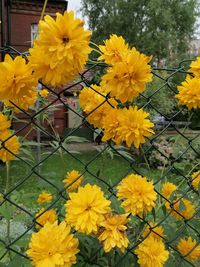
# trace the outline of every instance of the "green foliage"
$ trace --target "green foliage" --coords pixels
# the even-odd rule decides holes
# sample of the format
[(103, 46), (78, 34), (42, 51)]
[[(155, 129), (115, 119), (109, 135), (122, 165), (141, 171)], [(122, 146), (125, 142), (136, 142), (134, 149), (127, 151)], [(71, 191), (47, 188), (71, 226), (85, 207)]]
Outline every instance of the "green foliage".
[(188, 48), (188, 44), (194, 33), (195, 29), (195, 23), (198, 13), (198, 0), (185, 0), (181, 1), (177, 0), (133, 0), (82, 0), (82, 8), (83, 14), (89, 18), (89, 26), (93, 33), (93, 38), (96, 42), (101, 43), (103, 39), (107, 38), (110, 34), (115, 33), (124, 37), (130, 44), (135, 46), (145, 53), (154, 55), (158, 61), (163, 58), (170, 56), (174, 58), (186, 53)]
[(174, 92), (168, 87), (171, 86), (174, 90), (177, 86), (171, 82), (166, 83), (165, 79), (167, 78), (166, 74), (162, 73), (164, 72), (159, 72), (159, 74), (162, 78), (163, 80), (159, 79), (161, 78), (154, 77), (153, 81), (148, 85), (146, 89), (142, 95), (138, 97), (137, 102), (138, 103), (142, 106), (146, 104), (147, 100), (148, 99), (152, 99), (151, 100), (150, 104), (145, 107), (145, 111), (146, 109), (150, 114), (153, 119), (154, 114), (155, 115), (159, 113), (158, 112), (164, 115), (165, 116), (172, 116), (173, 113), (177, 112), (177, 107), (178, 109), (176, 97), (175, 99), (174, 95)]

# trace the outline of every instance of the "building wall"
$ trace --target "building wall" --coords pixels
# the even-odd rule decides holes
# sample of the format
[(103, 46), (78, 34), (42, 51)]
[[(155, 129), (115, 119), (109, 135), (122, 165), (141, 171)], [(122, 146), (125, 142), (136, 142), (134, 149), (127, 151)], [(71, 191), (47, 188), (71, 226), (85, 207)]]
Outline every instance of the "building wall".
[[(44, 2), (43, 0), (13, 0), (11, 1), (5, 0), (5, 8), (4, 13), (5, 19), (3, 23), (4, 28), (6, 34), (5, 41), (4, 45), (10, 45), (15, 48), (21, 52), (28, 50), (31, 46), (31, 24), (37, 24), (40, 18)], [(67, 2), (63, 0), (49, 0), (46, 9), (45, 14), (48, 14), (55, 17), (56, 12), (63, 13), (67, 6)], [(9, 41), (9, 34), (11, 39), (9, 43)]]
[[(23, 52), (27, 51), (31, 46), (31, 25), (39, 23), (44, 2), (44, 0), (11, 0), (13, 1), (4, 0), (5, 5), (4, 12), (4, 20), (2, 24), (4, 28), (4, 46), (10, 45), (18, 51)], [(35, 139), (37, 134), (36, 130), (32, 129), (34, 124), (30, 125), (31, 118), (21, 112), (17, 115), (19, 120), (13, 120), (12, 128), (18, 131), (18, 135), (26, 136), (29, 139)], [(58, 103), (55, 103), (56, 111), (54, 111), (49, 114), (49, 118), (58, 134), (63, 135), (65, 131), (67, 118), (66, 117), (66, 108)], [(45, 13), (55, 17), (57, 11), (58, 12), (63, 13), (67, 6), (67, 1), (61, 0), (48, 0), (48, 2)], [(48, 132), (52, 133), (52, 129), (47, 122), (39, 122), (38, 120), (34, 121), (41, 124), (44, 129)], [(0, 31), (0, 46), (3, 46), (1, 41), (2, 37)], [(42, 134), (45, 139), (49, 137)], [(29, 114), (31, 115), (31, 111), (29, 110)]]

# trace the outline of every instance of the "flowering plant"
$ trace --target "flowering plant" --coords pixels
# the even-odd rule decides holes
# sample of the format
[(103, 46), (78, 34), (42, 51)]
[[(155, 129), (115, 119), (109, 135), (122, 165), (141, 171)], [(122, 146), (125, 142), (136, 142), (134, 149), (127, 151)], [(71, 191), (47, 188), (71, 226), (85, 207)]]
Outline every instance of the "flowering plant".
[[(152, 80), (153, 72), (150, 62), (152, 57), (139, 52), (135, 47), (130, 47), (122, 36), (112, 35), (99, 46), (90, 41), (91, 33), (83, 27), (83, 21), (74, 17), (74, 13), (66, 11), (63, 15), (58, 13), (55, 19), (47, 15), (39, 23), (40, 35), (30, 50), (27, 59), (20, 55), (13, 58), (6, 54), (4, 61), (0, 63), (0, 99), (4, 104), (4, 108), (0, 116), (0, 158), (6, 165), (6, 185), (2, 197), (1, 204), (6, 204), (6, 208), (12, 215), (8, 216), (4, 209), (0, 209), (1, 214), (5, 217), (7, 229), (5, 247), (10, 252), (3, 264), (14, 261), (11, 251), (28, 258), (28, 263), (20, 262), (21, 266), (52, 267), (69, 267), (75, 264), (79, 267), (85, 259), (101, 266), (117, 266), (124, 253), (134, 255), (137, 263), (127, 256), (128, 260), (123, 266), (133, 266), (137, 264), (142, 267), (167, 266), (172, 263), (177, 264), (175, 252), (186, 261), (199, 265), (200, 253), (198, 236), (193, 225), (199, 221), (198, 210), (199, 200), (195, 197), (199, 192), (199, 171), (198, 164), (192, 168), (192, 172), (187, 175), (188, 180), (186, 184), (181, 181), (168, 181), (168, 176), (152, 177), (151, 169), (146, 175), (140, 175), (131, 160), (129, 171), (115, 183), (109, 185), (105, 178), (100, 180), (99, 174), (93, 175), (97, 179), (98, 183), (86, 176), (91, 173), (89, 169), (92, 159), (85, 164), (79, 159), (80, 164), (84, 165), (84, 171), (74, 168), (67, 172), (56, 184), (51, 182), (51, 177), (44, 178), (37, 169), (43, 163), (43, 159), (38, 160), (37, 164), (31, 167), (31, 172), (26, 179), (33, 174), (42, 177), (43, 182), (49, 183), (53, 188), (52, 192), (45, 188), (35, 199), (35, 209), (26, 210), (20, 201), (15, 205), (33, 219), (22, 235), (27, 237), (27, 233), (31, 230), (24, 246), (11, 247), (16, 243), (11, 238), (10, 228), (16, 214), (11, 212), (13, 203), (13, 199), (9, 197), (12, 192), (10, 174), (10, 163), (17, 158), (21, 159), (21, 152), (25, 153), (23, 139), (21, 143), (11, 126), (13, 119), (21, 111), (26, 113), (40, 101), (45, 105), (42, 111), (36, 109), (36, 114), (31, 118), (33, 125), (45, 131), (42, 127), (35, 122), (34, 118), (50, 105), (58, 100), (62, 102), (61, 94), (66, 91), (65, 87), (79, 74), (84, 82), (84, 87), (79, 94), (79, 101), (83, 114), (77, 114), (92, 127), (102, 133), (102, 140), (108, 147), (123, 146), (137, 150), (143, 150), (143, 144), (148, 142), (156, 147), (167, 158), (171, 157), (172, 151), (165, 141), (156, 145), (152, 139), (156, 137), (157, 132), (154, 124), (150, 119), (145, 107), (141, 107), (138, 99)], [(190, 70), (194, 76), (188, 76), (181, 86), (177, 87), (178, 91), (177, 98), (180, 105), (184, 105), (191, 109), (198, 109), (200, 105), (199, 59), (191, 64)], [(90, 64), (102, 64), (105, 68), (99, 84), (89, 84), (84, 76), (87, 60)], [(57, 140), (51, 143), (55, 153), (59, 150), (71, 154), (67, 147), (63, 138), (59, 136)], [(189, 231), (179, 235), (179, 227), (190, 225)], [(89, 56), (91, 51), (98, 53), (98, 57), (94, 63)], [(162, 175), (166, 167), (172, 166), (162, 159), (163, 163)], [(36, 91), (38, 83), (44, 85), (42, 90)], [(56, 100), (49, 99), (50, 95), (56, 95)], [(18, 180), (17, 188), (25, 182)], [(57, 133), (52, 126), (52, 130), (57, 138)], [(157, 156), (152, 153), (150, 159)], [(176, 240), (169, 234), (177, 236)], [(125, 159), (130, 160), (130, 154)], [(60, 152), (63, 161), (63, 152)], [(109, 188), (106, 193), (105, 186)], [(120, 153), (116, 148), (115, 153)]]

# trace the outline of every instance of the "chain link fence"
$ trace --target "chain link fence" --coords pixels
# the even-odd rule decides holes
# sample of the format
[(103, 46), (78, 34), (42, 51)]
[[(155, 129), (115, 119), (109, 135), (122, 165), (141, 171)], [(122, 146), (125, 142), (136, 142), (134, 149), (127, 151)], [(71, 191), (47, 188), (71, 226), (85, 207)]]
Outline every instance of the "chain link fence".
[[(114, 252), (104, 253), (102, 246), (94, 237), (84, 237), (77, 260), (76, 266), (137, 266), (137, 257), (134, 252), (146, 237), (142, 234), (146, 226), (150, 226), (150, 231), (156, 233), (155, 226), (163, 226), (165, 234), (161, 237), (170, 253), (170, 257), (165, 266), (200, 266), (200, 261), (193, 261), (189, 256), (199, 244), (200, 240), (199, 201), (199, 190), (194, 188), (191, 175), (199, 169), (200, 159), (200, 133), (198, 129), (192, 128), (192, 121), (195, 115), (193, 111), (188, 111), (176, 103), (175, 97), (177, 93), (176, 86), (182, 81), (188, 73), (189, 59), (172, 68), (163, 67), (161, 68), (153, 67), (154, 80), (144, 93), (140, 95), (137, 104), (149, 112), (154, 125), (155, 134), (143, 145), (138, 149), (133, 148), (127, 149), (125, 145), (115, 146), (112, 142), (102, 143), (102, 133), (87, 122), (87, 116), (80, 109), (73, 101), (79, 93), (80, 89), (86, 86), (93, 90), (91, 84), (98, 80), (95, 75), (103, 70), (104, 65), (100, 63), (88, 65), (86, 70), (80, 74), (75, 82), (57, 91), (40, 82), (40, 87), (48, 90), (49, 94), (44, 102), (38, 102), (34, 110), (25, 111), (18, 107), (20, 111), (13, 119), (12, 124), (14, 131), (13, 135), (21, 136), (22, 144), (21, 152), (11, 164), (10, 169), (11, 176), (9, 185), (6, 186), (6, 166), (2, 162), (0, 167), (1, 173), (0, 236), (0, 266), (29, 266), (29, 261), (26, 252), (31, 233), (37, 230), (37, 219), (48, 210), (55, 208), (59, 215), (60, 220), (64, 218), (63, 203), (67, 201), (66, 189), (62, 183), (63, 177), (58, 178), (61, 168), (64, 173), (71, 168), (78, 169), (81, 175), (85, 177), (84, 183), (88, 182), (99, 185), (114, 204), (117, 200), (116, 193), (116, 187), (122, 179), (130, 173), (135, 173), (153, 180), (159, 203), (167, 203), (172, 211), (167, 210), (165, 204), (158, 210), (154, 209), (147, 217), (136, 216), (127, 232), (130, 244), (124, 253)], [(36, 200), (39, 193), (45, 188), (53, 194), (53, 199), (39, 216), (35, 216), (38, 211)], [(181, 237), (191, 236), (198, 242), (186, 255), (182, 255), (178, 249), (177, 244)], [(180, 198), (168, 199), (162, 194), (162, 184), (167, 181), (174, 183), (178, 186)], [(195, 206), (195, 212), (189, 220), (183, 215), (186, 208), (182, 199), (189, 199)], [(64, 118), (64, 126), (60, 124), (56, 128), (51, 124), (56, 122), (55, 114), (62, 110)], [(8, 53), (13, 57), (20, 54), (12, 47), (0, 48), (2, 54)], [(70, 115), (72, 127), (67, 129), (66, 123)], [(9, 150), (5, 145), (7, 140), (1, 143), (1, 149)], [(174, 213), (181, 217), (177, 220), (170, 214)], [(72, 104), (68, 103), (71, 96)], [(176, 202), (180, 206), (177, 210)], [(155, 225), (150, 224), (155, 220)], [(105, 101), (109, 100), (105, 96)], [(64, 127), (64, 131), (59, 130)]]

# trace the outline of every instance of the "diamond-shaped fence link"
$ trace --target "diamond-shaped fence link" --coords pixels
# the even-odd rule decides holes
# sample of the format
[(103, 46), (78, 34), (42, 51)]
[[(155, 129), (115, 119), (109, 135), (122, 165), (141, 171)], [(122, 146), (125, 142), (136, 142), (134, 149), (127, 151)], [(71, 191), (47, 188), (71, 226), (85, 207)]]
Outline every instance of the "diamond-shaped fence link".
[[(117, 201), (116, 192), (116, 187), (122, 179), (130, 173), (136, 173), (153, 180), (159, 203), (168, 203), (171, 212), (166, 211), (165, 204), (158, 210), (154, 209), (149, 216), (135, 216), (128, 233), (130, 243), (124, 254), (116, 251), (106, 254), (103, 251), (102, 245), (91, 237), (91, 248), (81, 248), (77, 260), (77, 266), (137, 266), (137, 257), (134, 252), (139, 245), (147, 237), (142, 234), (145, 227), (149, 226), (151, 231), (159, 235), (154, 230), (156, 226), (163, 226), (166, 231), (165, 235), (161, 236), (171, 256), (165, 266), (200, 266), (200, 261), (194, 261), (188, 256), (199, 244), (200, 240), (199, 191), (193, 187), (191, 173), (199, 169), (200, 161), (200, 133), (198, 129), (191, 129), (192, 111), (190, 112), (175, 103), (171, 107), (171, 112), (165, 112), (162, 94), (171, 99), (175, 99), (176, 87), (185, 78), (190, 61), (185, 60), (173, 68), (153, 68), (154, 82), (154, 87), (140, 95), (137, 104), (149, 112), (154, 123), (155, 134), (138, 150), (133, 148), (127, 149), (125, 145), (118, 147), (111, 142), (101, 143), (102, 133), (87, 122), (87, 118), (90, 114), (85, 115), (80, 109), (74, 106), (69, 100), (71, 96), (85, 86), (93, 90), (92, 84), (96, 71), (102, 70), (105, 66), (101, 63), (88, 65), (85, 71), (78, 76), (75, 82), (59, 90), (55, 90), (40, 82), (40, 86), (47, 89), (49, 93), (48, 100), (43, 103), (39, 103), (34, 110), (25, 111), (16, 106), (20, 111), (13, 119), (14, 135), (21, 136), (22, 144), (22, 151), (11, 164), (9, 187), (6, 183), (6, 166), (2, 162), (0, 167), (1, 173), (0, 236), (0, 266), (29, 266), (29, 260), (26, 253), (31, 233), (38, 230), (37, 225), (42, 226), (36, 220), (49, 209), (56, 208), (60, 219), (64, 219), (63, 203), (67, 200), (66, 189), (62, 183), (63, 176), (58, 178), (58, 173), (63, 173), (71, 168), (81, 171), (78, 179), (83, 175), (86, 179), (84, 183), (88, 182), (99, 185), (103, 190), (108, 198), (113, 202)], [(45, 188), (53, 194), (53, 200), (44, 210), (42, 214), (35, 216), (38, 211), (36, 200), (39, 193)], [(180, 190), (180, 198), (168, 199), (162, 195), (162, 184), (167, 181), (175, 182)], [(64, 123), (64, 133), (59, 133), (59, 124), (57, 129), (51, 125), (56, 123), (55, 113), (64, 110), (63, 114), (65, 123), (71, 113), (75, 126), (68, 129)], [(181, 237), (192, 236), (197, 242), (187, 255), (182, 255), (177, 248), (177, 244)], [(183, 214), (175, 208), (176, 203), (182, 203), (182, 210), (186, 209), (182, 200), (189, 198), (196, 207), (195, 214), (189, 219), (185, 218)], [(80, 132), (86, 130), (90, 133), (90, 142), (84, 142), (86, 139), (76, 139)], [(11, 47), (0, 48), (2, 53), (8, 53), (13, 57), (19, 53)], [(176, 220), (169, 214), (174, 213), (183, 219)], [(9, 150), (4, 145), (7, 140), (2, 143), (1, 149)], [(156, 223), (153, 227), (150, 222), (156, 218)], [(100, 107), (105, 102), (110, 100), (106, 96)], [(17, 122), (21, 122), (19, 127), (15, 128)], [(31, 137), (34, 141), (26, 140)], [(92, 112), (99, 108), (98, 105)], [(116, 175), (113, 179), (112, 172)], [(26, 151), (28, 146), (30, 153)], [(184, 120), (179, 118), (184, 116)], [(90, 241), (85, 240), (85, 244)]]

